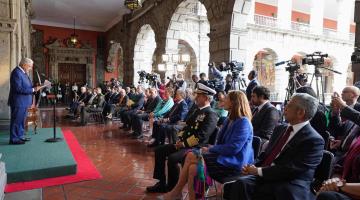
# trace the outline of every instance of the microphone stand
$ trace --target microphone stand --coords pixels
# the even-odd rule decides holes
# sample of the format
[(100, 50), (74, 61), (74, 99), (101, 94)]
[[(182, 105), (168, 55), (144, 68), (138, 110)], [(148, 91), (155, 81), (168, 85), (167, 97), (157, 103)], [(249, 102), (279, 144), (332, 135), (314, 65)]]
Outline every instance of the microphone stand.
[(46, 142), (53, 143), (58, 142), (64, 140), (61, 138), (56, 137), (56, 110), (57, 96), (56, 98), (57, 91), (57, 87), (59, 87), (55, 84), (53, 84), (54, 90), (54, 94), (52, 95), (48, 95), (48, 99), (53, 98), (54, 102), (53, 103), (53, 138), (49, 138), (44, 141)]

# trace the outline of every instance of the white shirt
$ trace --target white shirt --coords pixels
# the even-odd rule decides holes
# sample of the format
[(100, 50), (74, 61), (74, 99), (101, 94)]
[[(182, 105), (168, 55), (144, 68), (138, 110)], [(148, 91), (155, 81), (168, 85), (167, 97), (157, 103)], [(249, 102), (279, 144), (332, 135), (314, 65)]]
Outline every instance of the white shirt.
[(210, 107), (210, 105), (205, 105), (207, 106), (204, 106), (200, 108), (199, 109), (199, 110), (203, 110), (205, 108)]
[[(295, 135), (298, 131), (302, 129), (303, 127), (309, 123), (309, 121), (307, 121), (293, 125), (290, 125), (293, 127), (293, 131), (291, 132), (290, 133), (288, 140), (287, 140), (282, 149), (283, 151), (283, 149), (290, 141)], [(258, 175), (262, 177), (263, 176), (262, 172), (262, 168), (260, 167), (261, 168), (257, 168), (258, 174)], [(283, 152), (281, 152), (275, 157), (277, 157)], [(270, 164), (273, 165), (274, 165), (274, 163)]]

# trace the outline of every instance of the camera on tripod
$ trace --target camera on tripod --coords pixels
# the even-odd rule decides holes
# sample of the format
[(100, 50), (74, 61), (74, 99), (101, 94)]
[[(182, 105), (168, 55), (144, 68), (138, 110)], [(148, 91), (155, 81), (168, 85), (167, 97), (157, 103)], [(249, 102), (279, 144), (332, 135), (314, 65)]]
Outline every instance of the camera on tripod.
[(318, 66), (324, 64), (325, 59), (324, 58), (328, 57), (328, 54), (324, 54), (320, 52), (315, 52), (312, 54), (307, 54), (305, 58), (302, 59), (302, 63), (303, 65), (305, 64)]
[(354, 52), (352, 54), (351, 58), (352, 64), (360, 64), (360, 48), (356, 47), (355, 46)]
[(157, 74), (149, 73), (147, 73), (147, 72), (143, 70), (141, 71), (136, 72), (138, 73), (140, 78), (138, 83), (140, 84), (145, 82), (146, 81), (147, 83), (154, 84), (158, 78)]
[(219, 65), (219, 70), (222, 71), (229, 71), (233, 72), (235, 71), (239, 72), (244, 70), (244, 64), (245, 63), (236, 61), (232, 61), (228, 63), (223, 63)]
[(289, 61), (287, 64), (288, 67), (285, 67), (285, 70), (291, 73), (294, 72), (295, 72), (300, 69), (300, 65), (295, 62)]

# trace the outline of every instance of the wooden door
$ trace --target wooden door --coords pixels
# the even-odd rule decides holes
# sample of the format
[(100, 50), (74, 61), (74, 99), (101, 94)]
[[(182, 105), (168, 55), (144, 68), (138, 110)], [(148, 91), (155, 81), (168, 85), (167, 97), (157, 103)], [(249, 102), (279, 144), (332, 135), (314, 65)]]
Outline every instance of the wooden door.
[(81, 86), (86, 84), (86, 65), (84, 64), (79, 64), (63, 63), (59, 63), (58, 70), (59, 68), (59, 73), (58, 78), (59, 76), (59, 81), (61, 84), (65, 84), (68, 82), (72, 85), (75, 81), (77, 84), (77, 85)]

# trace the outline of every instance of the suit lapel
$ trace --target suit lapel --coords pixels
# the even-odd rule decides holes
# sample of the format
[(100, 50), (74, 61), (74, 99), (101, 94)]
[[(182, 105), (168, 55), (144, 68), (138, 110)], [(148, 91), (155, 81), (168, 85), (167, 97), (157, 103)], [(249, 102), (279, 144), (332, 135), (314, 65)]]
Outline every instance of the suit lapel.
[(291, 149), (296, 146), (307, 138), (307, 136), (308, 132), (305, 130), (309, 129), (310, 124), (307, 124), (297, 132), (293, 138), (287, 143), (279, 155), (278, 158), (282, 156), (286, 151)]

